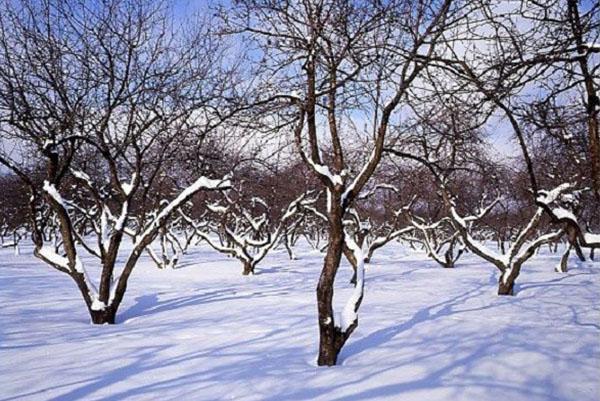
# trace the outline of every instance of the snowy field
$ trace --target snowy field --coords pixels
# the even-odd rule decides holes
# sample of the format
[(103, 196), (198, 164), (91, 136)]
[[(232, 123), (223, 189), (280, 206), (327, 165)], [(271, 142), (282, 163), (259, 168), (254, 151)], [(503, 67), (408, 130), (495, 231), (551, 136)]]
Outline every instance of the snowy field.
[[(559, 257), (543, 253), (524, 266), (514, 297), (496, 297), (497, 271), (472, 256), (462, 258), (455, 270), (444, 270), (420, 254), (391, 245), (377, 253), (367, 272), (366, 293), (357, 328), (341, 354), (341, 366), (318, 369), (315, 362), (317, 343), (315, 288), (323, 256), (302, 247), (296, 251), (301, 259), (289, 262), (284, 251), (274, 251), (258, 267), (256, 277), (242, 277), (240, 264), (204, 247), (194, 249), (177, 271), (158, 271), (146, 257), (134, 272), (115, 326), (92, 326), (74, 283), (65, 275), (52, 270), (27, 254), (16, 258), (6, 249), (0, 251), (0, 400), (322, 400), (509, 401), (564, 400), (583, 401), (600, 400), (600, 263), (571, 263), (571, 271), (565, 275), (553, 272)], [(350, 268), (344, 264), (338, 278), (337, 302), (341, 306), (349, 292)]]

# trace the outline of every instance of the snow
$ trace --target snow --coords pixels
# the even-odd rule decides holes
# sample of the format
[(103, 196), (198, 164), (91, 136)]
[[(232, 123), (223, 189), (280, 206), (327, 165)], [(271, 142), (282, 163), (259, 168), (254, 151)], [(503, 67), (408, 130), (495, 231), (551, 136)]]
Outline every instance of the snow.
[(356, 283), (355, 287), (342, 312), (340, 318), (340, 327), (342, 332), (346, 332), (351, 325), (358, 319), (358, 315), (357, 311), (358, 305), (363, 296), (365, 275), (364, 262), (364, 255), (362, 250), (354, 240), (346, 232), (345, 237), (345, 243), (353, 254), (357, 262), (356, 272), (357, 274)]
[(600, 245), (600, 234), (585, 233), (584, 235), (584, 239), (586, 243), (586, 244), (593, 245)]
[(56, 253), (53, 247), (45, 245), (38, 249), (38, 254), (47, 260), (51, 263), (64, 269), (69, 270), (69, 262), (67, 258), (60, 255)]
[(202, 189), (228, 189), (231, 185), (229, 178), (219, 179), (211, 179), (201, 176), (192, 184), (186, 188), (174, 199), (165, 206), (157, 215), (151, 223), (137, 240), (137, 244), (139, 244), (159, 226), (162, 219), (163, 219), (184, 203), (189, 197)]
[[(496, 297), (498, 270), (469, 253), (459, 260), (455, 269), (442, 269), (422, 253), (414, 253), (394, 243), (379, 250), (368, 269), (359, 326), (343, 348), (338, 367), (318, 368), (315, 363), (318, 337), (314, 291), (324, 256), (302, 243), (296, 250), (301, 260), (288, 262), (285, 250), (274, 250), (261, 266), (260, 275), (242, 277), (238, 262), (203, 246), (191, 249), (178, 270), (157, 270), (145, 254), (133, 274), (115, 325), (91, 326), (83, 301), (69, 277), (47, 268), (31, 254), (31, 246), (22, 242), (22, 256), (14, 257), (11, 249), (0, 249), (0, 304), (0, 400), (228, 400), (361, 400), (594, 401), (600, 395), (600, 272), (596, 263), (571, 261), (570, 272), (560, 275), (552, 271), (563, 251), (548, 255), (546, 247), (522, 268), (515, 297)], [(336, 285), (336, 308), (341, 308), (352, 292), (350, 266), (343, 262)], [(91, 258), (82, 261), (95, 274)]]
[(211, 212), (221, 214), (225, 214), (228, 210), (230, 208), (222, 206), (216, 203), (207, 203), (206, 206)]
[(542, 190), (538, 191), (537, 201), (544, 204), (549, 205), (556, 201), (561, 195), (570, 190), (574, 188), (573, 184), (569, 183), (564, 183), (551, 190)]
[(137, 178), (137, 173), (133, 172), (132, 176), (129, 183), (121, 183), (121, 185), (122, 189), (126, 196), (129, 196), (134, 186), (134, 184)]
[(91, 178), (85, 173), (81, 171), (75, 170), (72, 171), (73, 176), (81, 180), (91, 183)]
[(554, 214), (556, 218), (561, 219), (568, 219), (572, 221), (577, 222), (577, 220), (573, 213), (561, 207), (557, 207), (552, 209), (552, 213)]
[(46, 180), (45, 180), (43, 184), (43, 190), (51, 197), (60, 205), (65, 208), (65, 202), (56, 188), (55, 185)]
[(96, 298), (94, 298), (91, 307), (91, 309), (96, 311), (100, 311), (105, 309), (106, 308), (106, 304), (98, 299)]
[(122, 205), (122, 209), (120, 214), (118, 218), (115, 223), (114, 227), (116, 231), (121, 231), (124, 227), (125, 222), (128, 214), (128, 203), (126, 200)]
[(342, 176), (337, 174), (333, 174), (327, 165), (316, 163), (311, 159), (307, 158), (308, 162), (317, 173), (321, 175), (326, 177), (333, 185), (343, 185), (343, 181)]

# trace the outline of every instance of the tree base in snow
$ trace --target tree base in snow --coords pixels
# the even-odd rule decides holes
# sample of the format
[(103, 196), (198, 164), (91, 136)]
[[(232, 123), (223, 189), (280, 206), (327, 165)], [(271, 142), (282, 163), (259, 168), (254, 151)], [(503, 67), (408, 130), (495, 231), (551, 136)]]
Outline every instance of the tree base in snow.
[(514, 282), (510, 282), (504, 283), (501, 280), (498, 287), (498, 295), (507, 295), (511, 296), (514, 295)]
[(328, 333), (327, 339), (322, 337), (319, 349), (319, 353), (317, 362), (318, 366), (336, 366), (338, 356), (342, 348), (348, 337), (345, 333), (342, 333), (340, 329), (334, 326), (332, 330), (328, 330), (331, 334)]
[(91, 310), (89, 311), (92, 323), (95, 324), (115, 324), (116, 311), (110, 308), (100, 310)]
[(244, 263), (243, 272), (242, 274), (245, 276), (252, 275), (254, 275), (254, 267), (252, 264), (248, 263)]

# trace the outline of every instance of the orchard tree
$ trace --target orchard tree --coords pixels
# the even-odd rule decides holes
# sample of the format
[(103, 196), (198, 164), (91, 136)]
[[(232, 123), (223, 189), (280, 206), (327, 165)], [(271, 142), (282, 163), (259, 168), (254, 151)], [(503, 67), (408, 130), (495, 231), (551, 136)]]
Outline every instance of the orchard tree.
[[(573, 0), (525, 1), (507, 2), (496, 0), (471, 2), (474, 7), (467, 24), (458, 30), (444, 33), (443, 45), (436, 48), (436, 54), (428, 58), (428, 75), (431, 85), (440, 96), (448, 100), (469, 104), (476, 109), (492, 109), (491, 116), (504, 118), (505, 123), (501, 127), (506, 136), (512, 136), (518, 143), (524, 167), (529, 180), (530, 198), (542, 208), (554, 223), (563, 226), (573, 247), (600, 247), (588, 230), (598, 230), (598, 205), (600, 201), (600, 142), (598, 130), (598, 116), (600, 108), (598, 74), (600, 70), (600, 3)], [(570, 188), (570, 194), (563, 191), (561, 196), (573, 197), (580, 189), (591, 188), (592, 196), (577, 195), (581, 201), (579, 218), (567, 218), (554, 212), (543, 199), (546, 193), (560, 187), (564, 184)]]
[[(450, 0), (330, 1), (300, 1), (242, 0), (225, 17), (232, 31), (249, 40), (250, 46), (256, 49), (258, 83), (257, 104), (281, 110), (292, 126), (297, 150), (306, 166), (317, 176), (326, 192), (329, 243), (317, 289), (317, 300), (319, 335), (318, 365), (335, 365), (340, 350), (358, 325), (358, 310), (363, 299), (364, 277), (362, 250), (344, 230), (344, 218), (379, 164), (389, 128), (397, 119), (409, 88), (415, 83), (446, 26), (457, 18), (460, 10)], [(350, 249), (358, 263), (356, 285), (341, 314), (336, 316), (333, 309), (334, 282), (345, 246)], [(348, 151), (359, 140), (364, 147), (359, 163), (348, 163)], [(350, 167), (358, 164), (357, 170)]]
[[(0, 19), (0, 136), (5, 149), (0, 154), (0, 163), (19, 177), (27, 186), (31, 196), (30, 217), (36, 256), (54, 268), (70, 276), (79, 288), (94, 324), (112, 323), (125, 294), (129, 278), (140, 256), (180, 206), (200, 190), (219, 190), (229, 187), (228, 181), (220, 178), (211, 179), (201, 174), (192, 178), (170, 168), (169, 160), (178, 154), (180, 146), (188, 141), (197, 143), (221, 126), (232, 110), (223, 100), (236, 81), (227, 69), (220, 68), (223, 50), (208, 26), (197, 20), (194, 29), (175, 29), (165, 3), (147, 0), (109, 0), (97, 4), (67, 0), (44, 2), (30, 0), (2, 1)], [(170, 200), (153, 209), (145, 207), (145, 200), (153, 195), (157, 179), (172, 176)], [(49, 246), (43, 234), (55, 219), (60, 243)], [(133, 247), (128, 250), (122, 265), (117, 261), (126, 235), (133, 236)], [(100, 264), (98, 281), (83, 258), (83, 252), (88, 254)], [(34, 173), (40, 164), (46, 169), (42, 180)], [(77, 228), (83, 226), (90, 227), (92, 238)]]

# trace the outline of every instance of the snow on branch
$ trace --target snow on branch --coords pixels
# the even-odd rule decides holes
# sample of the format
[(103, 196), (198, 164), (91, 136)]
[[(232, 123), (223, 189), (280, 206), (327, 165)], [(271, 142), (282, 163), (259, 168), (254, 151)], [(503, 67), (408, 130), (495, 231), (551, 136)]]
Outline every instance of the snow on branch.
[(362, 301), (364, 293), (364, 278), (365, 274), (364, 263), (364, 255), (361, 248), (352, 238), (348, 233), (345, 233), (344, 238), (345, 244), (353, 254), (356, 261), (356, 283), (354, 288), (341, 313), (339, 323), (339, 328), (342, 333), (348, 333), (348, 331), (353, 329), (358, 323), (358, 310)]
[(189, 199), (193, 195), (202, 189), (213, 190), (223, 190), (231, 187), (231, 182), (228, 178), (220, 179), (210, 179), (204, 176), (199, 178), (191, 185), (186, 188), (174, 199), (165, 206), (156, 216), (136, 241), (135, 246), (138, 246), (150, 236), (152, 236), (171, 214)]
[(580, 193), (585, 190), (577, 190), (574, 184), (568, 183), (564, 183), (550, 190), (539, 190), (536, 197), (536, 202), (538, 206), (548, 213), (554, 222), (567, 224), (571, 246), (574, 246), (580, 255), (581, 254), (579, 246), (590, 248), (600, 248), (600, 234), (596, 234), (587, 232), (582, 228), (575, 214), (571, 209), (575, 208), (578, 202), (577, 198)]

